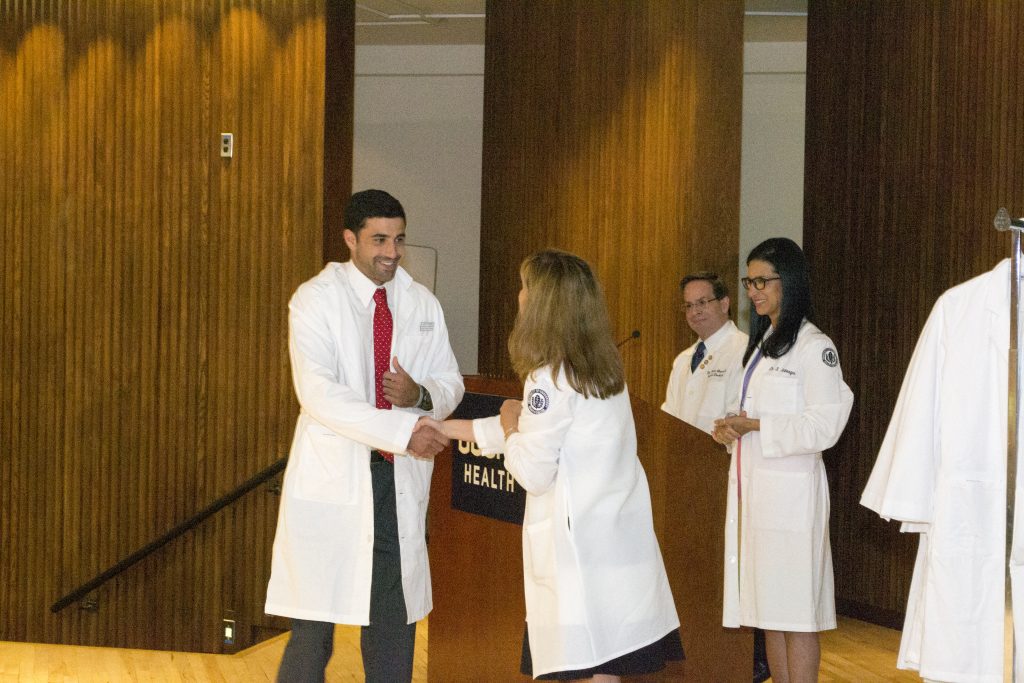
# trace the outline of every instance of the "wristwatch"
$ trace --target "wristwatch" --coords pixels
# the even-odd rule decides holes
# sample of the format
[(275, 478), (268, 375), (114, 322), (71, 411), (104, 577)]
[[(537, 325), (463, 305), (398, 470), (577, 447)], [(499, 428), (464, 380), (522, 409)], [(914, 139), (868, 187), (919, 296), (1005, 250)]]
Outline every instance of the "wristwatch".
[(433, 408), (432, 398), (429, 391), (423, 385), (419, 385), (420, 395), (417, 403), (415, 407), (426, 412), (432, 412)]

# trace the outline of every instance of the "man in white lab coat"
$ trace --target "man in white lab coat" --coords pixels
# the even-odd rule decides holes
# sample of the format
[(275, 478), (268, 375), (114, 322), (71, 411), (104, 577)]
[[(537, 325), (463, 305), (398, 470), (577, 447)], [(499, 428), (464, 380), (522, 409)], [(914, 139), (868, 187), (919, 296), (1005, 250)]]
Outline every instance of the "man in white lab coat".
[(680, 283), (687, 325), (698, 335), (698, 341), (675, 357), (662, 410), (710, 434), (713, 428), (713, 421), (726, 413), (726, 407), (738, 401), (742, 368), (741, 360), (749, 339), (729, 318), (730, 300), (726, 286), (716, 273), (702, 271), (685, 276)]
[(278, 681), (323, 681), (336, 623), (363, 625), (361, 643), (367, 683), (411, 681), (415, 626), (431, 609), (430, 577), (425, 542), (425, 518), (434, 456), (450, 442), (430, 426), (414, 429), (422, 416), (444, 419), (460, 403), (464, 389), (438, 300), (398, 265), (404, 252), (405, 214), (400, 202), (384, 191), (368, 190), (354, 194), (345, 212), (343, 236), (352, 256), (346, 263), (329, 263), (319, 274), (299, 287), (289, 303), (290, 352), (294, 384), (301, 408), (285, 475), (265, 611), (293, 618), (293, 630), (278, 673)]
[[(728, 406), (738, 403), (743, 368), (742, 358), (748, 342), (748, 335), (738, 329), (729, 316), (731, 303), (726, 285), (715, 272), (701, 271), (686, 275), (680, 283), (687, 325), (698, 335), (698, 341), (680, 353), (674, 361), (662, 410), (687, 423), (710, 434), (713, 429), (713, 422), (725, 414)], [(754, 683), (766, 680), (770, 677), (763, 630), (756, 629), (753, 674)]]

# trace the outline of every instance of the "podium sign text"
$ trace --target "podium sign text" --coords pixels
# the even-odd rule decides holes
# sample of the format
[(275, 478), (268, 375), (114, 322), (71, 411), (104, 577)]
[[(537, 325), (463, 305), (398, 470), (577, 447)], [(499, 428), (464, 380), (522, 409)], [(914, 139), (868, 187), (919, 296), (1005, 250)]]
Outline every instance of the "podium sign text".
[[(453, 441), (452, 449), (451, 504), (454, 509), (502, 521), (522, 525), (525, 505), (525, 490), (520, 487), (505, 468), (503, 454), (491, 455), (482, 455), (474, 442)], [(461, 403), (451, 417), (458, 419), (473, 419), (497, 415), (505, 397), (485, 394), (466, 393)]]

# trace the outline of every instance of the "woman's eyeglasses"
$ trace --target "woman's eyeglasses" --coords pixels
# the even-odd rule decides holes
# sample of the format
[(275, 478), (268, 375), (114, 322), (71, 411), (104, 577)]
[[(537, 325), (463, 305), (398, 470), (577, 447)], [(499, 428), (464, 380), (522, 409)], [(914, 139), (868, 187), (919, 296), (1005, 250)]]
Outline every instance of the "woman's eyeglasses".
[(741, 278), (741, 283), (744, 288), (749, 289), (752, 285), (755, 290), (763, 290), (768, 282), (780, 280), (780, 275), (775, 277), (769, 277)]

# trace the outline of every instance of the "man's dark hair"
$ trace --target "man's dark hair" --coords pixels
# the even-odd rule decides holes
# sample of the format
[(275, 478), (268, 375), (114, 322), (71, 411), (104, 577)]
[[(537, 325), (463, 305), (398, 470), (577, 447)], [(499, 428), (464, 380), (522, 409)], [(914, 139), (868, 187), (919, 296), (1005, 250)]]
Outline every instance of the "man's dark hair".
[(686, 285), (694, 281), (706, 281), (712, 286), (715, 299), (720, 299), (729, 295), (727, 287), (717, 273), (709, 271), (699, 271), (686, 275), (680, 282), (680, 291), (684, 290)]
[(352, 231), (357, 234), (365, 225), (366, 220), (370, 218), (401, 218), (404, 222), (406, 218), (404, 209), (399, 201), (387, 192), (375, 189), (369, 189), (353, 194), (344, 212), (343, 227)]

